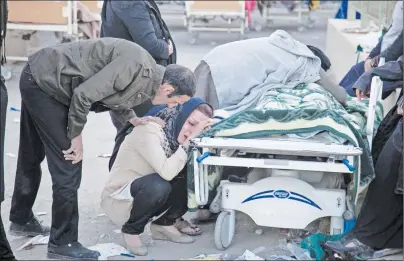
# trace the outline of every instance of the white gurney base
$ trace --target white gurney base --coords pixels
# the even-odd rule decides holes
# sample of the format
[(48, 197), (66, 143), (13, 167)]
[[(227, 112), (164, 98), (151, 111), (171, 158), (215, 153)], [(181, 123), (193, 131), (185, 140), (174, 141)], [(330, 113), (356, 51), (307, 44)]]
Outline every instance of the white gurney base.
[[(211, 205), (222, 210), (216, 222), (215, 233), (215, 243), (217, 248), (223, 250), (231, 244), (235, 231), (235, 212), (240, 211), (251, 217), (258, 226), (303, 229), (312, 222), (323, 217), (331, 217), (330, 234), (342, 234), (344, 225), (343, 215), (346, 209), (346, 198), (345, 191), (340, 189), (317, 189), (301, 179), (288, 176), (272, 176), (260, 180), (252, 184), (233, 183), (222, 181), (221, 185), (218, 190), (219, 193)], [(194, 170), (195, 196), (198, 205), (206, 205), (209, 197), (208, 170), (208, 165), (262, 168), (295, 172), (296, 170), (303, 171), (341, 173), (351, 173), (345, 164), (334, 162), (338, 160), (347, 159), (352, 163), (354, 159), (362, 154), (362, 150), (350, 145), (327, 144), (316, 141), (273, 138), (264, 140), (258, 139), (206, 138), (192, 140), (195, 148), (202, 148), (202, 154), (194, 149)], [(319, 162), (315, 160), (304, 160), (243, 158), (231, 155), (236, 151), (246, 153), (258, 153), (263, 154), (324, 157), (329, 158), (328, 162)], [(196, 159), (203, 154), (208, 152), (219, 156), (209, 156), (201, 161)], [(216, 199), (221, 203), (217, 206)]]

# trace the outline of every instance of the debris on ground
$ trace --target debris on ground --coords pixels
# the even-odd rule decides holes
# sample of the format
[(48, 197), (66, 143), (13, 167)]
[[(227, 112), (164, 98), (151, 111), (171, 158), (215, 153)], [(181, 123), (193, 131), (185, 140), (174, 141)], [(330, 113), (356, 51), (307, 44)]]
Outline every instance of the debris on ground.
[(264, 246), (261, 246), (257, 248), (252, 251), (254, 254), (258, 254), (262, 252), (266, 249)]
[(262, 235), (263, 233), (263, 229), (256, 229), (255, 232), (257, 235)]
[(102, 217), (107, 215), (103, 213), (102, 213), (100, 214), (98, 214), (97, 217)]
[(403, 252), (403, 250), (401, 249), (382, 249), (384, 250), (375, 251), (372, 258), (374, 259), (388, 256), (398, 254)]
[(107, 235), (104, 233), (100, 235), (100, 237), (101, 239), (105, 237)]
[(20, 123), (20, 119), (18, 118), (16, 118), (12, 120), (14, 121), (12, 122), (16, 123)]
[(37, 217), (47, 215), (47, 212), (36, 212), (35, 214)]
[(9, 157), (16, 158), (16, 155), (12, 153), (7, 153), (6, 155)]
[(289, 250), (293, 255), (294, 256), (299, 260), (316, 260), (312, 258), (311, 259), (310, 252), (307, 250), (302, 248), (298, 245), (297, 244), (292, 242), (293, 243), (288, 243), (287, 246)]
[(113, 243), (105, 243), (101, 244), (98, 244), (88, 248), (91, 250), (100, 252), (101, 259), (98, 260), (107, 260), (108, 257), (119, 256), (122, 254), (130, 255), (130, 254), (127, 249), (117, 244)]
[(96, 156), (99, 158), (111, 158), (112, 154), (106, 153), (102, 154)]
[(272, 255), (268, 257), (267, 260), (297, 260), (291, 256), (285, 255)]
[(20, 112), (21, 110), (17, 108), (14, 107), (10, 107), (10, 109), (11, 111)]
[(112, 231), (117, 234), (121, 234), (122, 233), (121, 229), (116, 229)]
[(229, 260), (229, 257), (228, 259), (227, 254), (212, 254), (208, 255), (204, 254), (200, 254), (192, 258), (186, 259), (189, 260)]
[(233, 260), (266, 260), (263, 258), (258, 256), (252, 252), (248, 250), (246, 250), (242, 255), (235, 259)]
[(30, 239), (18, 248), (18, 251), (24, 250), (28, 250), (32, 249), (35, 245), (44, 245), (48, 244), (49, 240), (49, 236), (45, 236), (39, 235)]

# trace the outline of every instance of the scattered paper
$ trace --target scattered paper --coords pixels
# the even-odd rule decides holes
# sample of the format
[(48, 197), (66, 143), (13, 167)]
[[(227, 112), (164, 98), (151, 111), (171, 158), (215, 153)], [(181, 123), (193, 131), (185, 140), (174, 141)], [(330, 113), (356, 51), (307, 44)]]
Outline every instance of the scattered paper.
[(16, 158), (16, 155), (12, 153), (7, 153), (6, 155), (13, 158)]
[(116, 229), (112, 232), (118, 233), (116, 234), (121, 234), (122, 233), (121, 229)]
[[(123, 247), (114, 243), (104, 243), (102, 244), (98, 244), (89, 248), (90, 250), (97, 251), (99, 252), (102, 258), (106, 258), (114, 256), (119, 256), (122, 254), (131, 254)], [(107, 260), (105, 259), (98, 259), (101, 260)]]
[(39, 216), (47, 215), (47, 212), (35, 212), (37, 213), (34, 215)]
[(288, 243), (287, 246), (290, 252), (299, 260), (313, 260), (315, 259), (311, 258), (309, 251), (300, 247), (294, 243)]
[(20, 123), (20, 119), (18, 118), (16, 118), (12, 120), (14, 121), (12, 122), (16, 123)]
[(262, 235), (263, 233), (263, 229), (256, 229), (255, 232), (257, 235)]
[(201, 254), (192, 258), (186, 259), (189, 260), (225, 260), (226, 258), (225, 259), (226, 254), (211, 254), (207, 255), (205, 254)]
[(106, 154), (108, 153), (104, 154), (97, 155), (97, 157), (102, 158), (110, 158), (112, 154)]
[(256, 255), (250, 251), (248, 250), (247, 250), (242, 254), (244, 255), (242, 255), (236, 259), (234, 260), (266, 260)]
[(25, 243), (18, 248), (18, 251), (24, 250), (28, 250), (32, 248), (36, 245), (44, 245), (48, 244), (49, 240), (49, 236), (45, 236), (39, 235), (30, 239)]
[(269, 256), (268, 260), (296, 260), (296, 259), (290, 256), (284, 255), (272, 255), (270, 256)]
[(262, 252), (266, 249), (264, 246), (261, 246), (257, 248), (252, 251), (254, 254), (258, 254)]

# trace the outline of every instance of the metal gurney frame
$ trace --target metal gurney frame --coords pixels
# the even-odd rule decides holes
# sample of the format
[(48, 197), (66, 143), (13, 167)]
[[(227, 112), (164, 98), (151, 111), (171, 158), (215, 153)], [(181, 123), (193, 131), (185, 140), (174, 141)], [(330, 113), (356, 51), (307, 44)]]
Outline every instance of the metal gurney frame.
[[(316, 189), (304, 181), (291, 177), (278, 177), (265, 178), (250, 185), (222, 181), (215, 199), (221, 202), (217, 212), (221, 212), (216, 222), (215, 233), (215, 243), (217, 248), (223, 250), (231, 244), (235, 231), (235, 210), (240, 211), (250, 216), (257, 225), (290, 228), (304, 229), (304, 224), (322, 217), (331, 216), (331, 234), (342, 233), (344, 220), (343, 216), (346, 209), (346, 191), (338, 189), (331, 190)], [(277, 139), (273, 138), (267, 140), (261, 139), (247, 139), (217, 138), (197, 138), (192, 141), (193, 150), (195, 195), (197, 204), (201, 206), (208, 204), (209, 188), (208, 165), (244, 167), (285, 170), (293, 171), (294, 170), (319, 172), (352, 173), (357, 168), (358, 174), (355, 181), (358, 186), (356, 195), (352, 195), (356, 204), (359, 195), (365, 188), (360, 188), (361, 172), (360, 159), (357, 166), (352, 166), (349, 162), (354, 162), (354, 158), (362, 155), (362, 149), (351, 145), (327, 144), (316, 141), (304, 140)], [(245, 203), (260, 198), (292, 199), (319, 208), (317, 209), (305, 206), (291, 211), (298, 211), (299, 218), (282, 220), (276, 212), (284, 212), (281, 203), (273, 203), (277, 200), (265, 201), (265, 211), (254, 203), (254, 207), (247, 207)], [(382, 83), (379, 77), (373, 77), (367, 119), (366, 133), (370, 147), (374, 134), (374, 122), (377, 102), (381, 101)], [(243, 153), (274, 154), (279, 155), (324, 157), (329, 159), (323, 162), (313, 161), (304, 161), (284, 159), (252, 158), (231, 157), (235, 151)], [(294, 186), (311, 195), (311, 199), (315, 198), (321, 201), (318, 205), (308, 197), (303, 196), (291, 191), (285, 191)], [(257, 193), (255, 185), (265, 191)], [(285, 187), (277, 191), (273, 186)], [(285, 227), (291, 223), (293, 227)], [(293, 193), (299, 196), (292, 197)], [(301, 213), (306, 211), (311, 213)]]

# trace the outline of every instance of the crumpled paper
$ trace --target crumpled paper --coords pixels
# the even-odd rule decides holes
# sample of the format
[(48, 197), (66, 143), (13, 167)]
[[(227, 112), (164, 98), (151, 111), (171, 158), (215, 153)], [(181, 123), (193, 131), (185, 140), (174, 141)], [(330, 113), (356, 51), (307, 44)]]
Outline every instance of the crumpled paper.
[(101, 256), (100, 256), (99, 260), (106, 260), (106, 258), (114, 256), (119, 256), (122, 254), (130, 254), (127, 249), (117, 244), (113, 243), (105, 243), (101, 244), (98, 244), (88, 248), (91, 250), (99, 252)]

